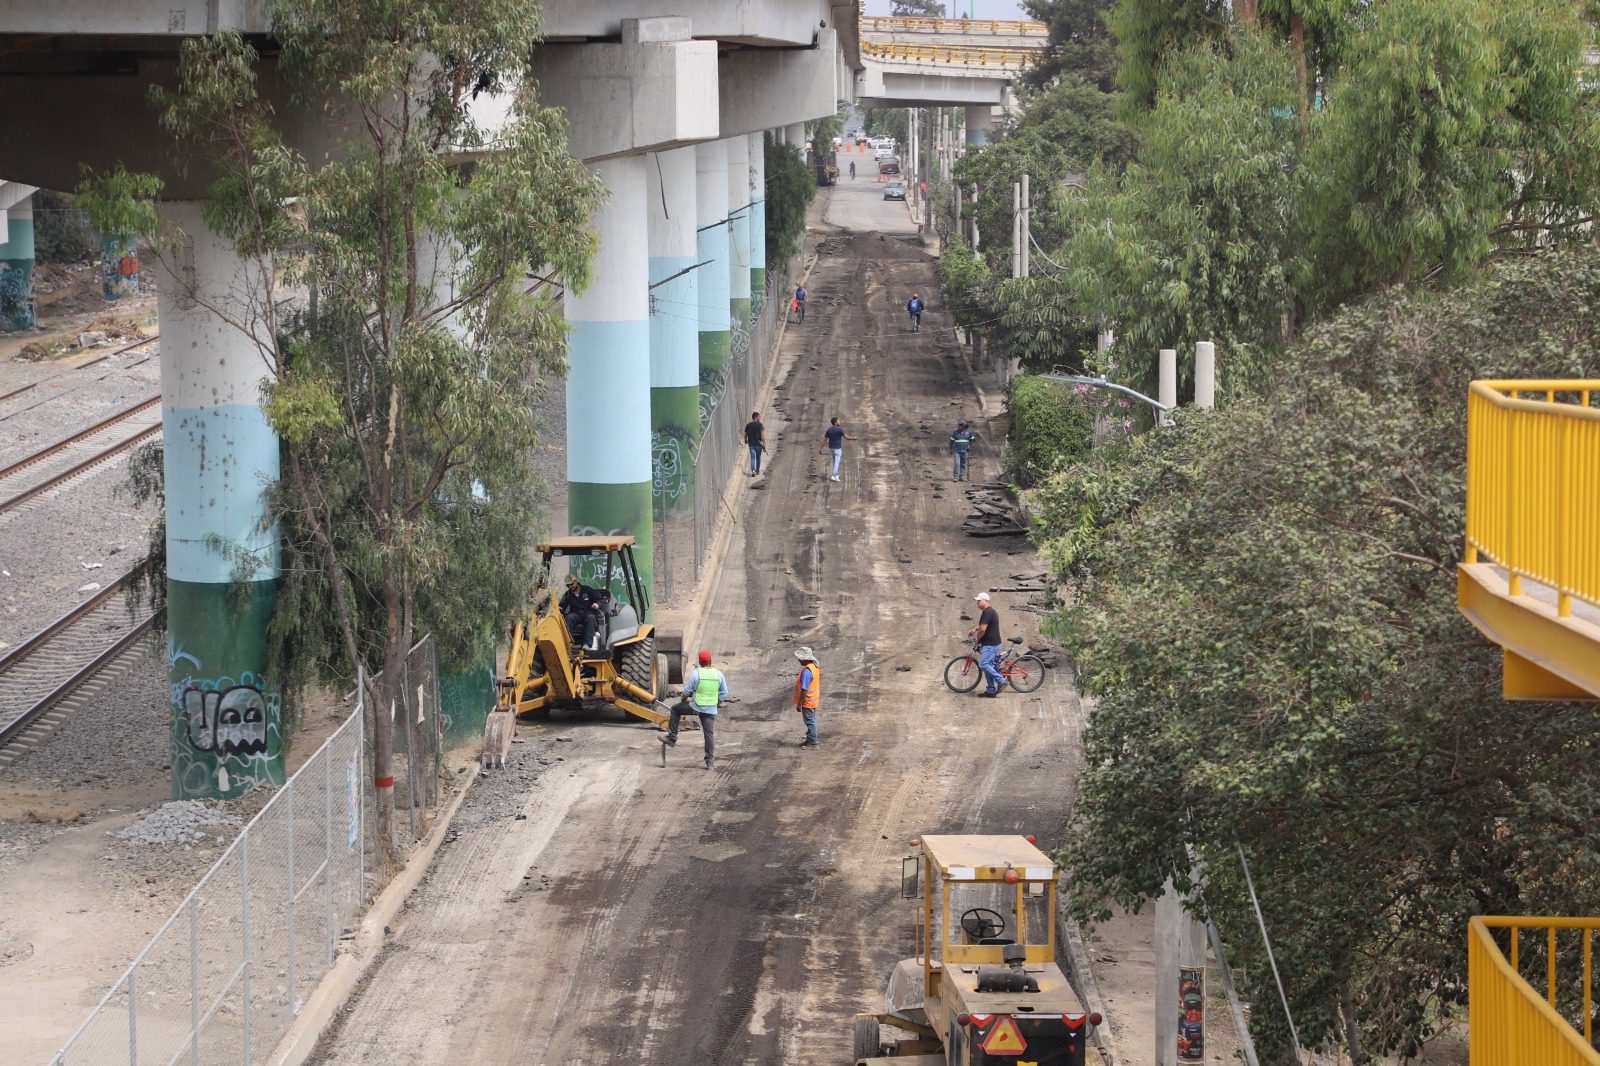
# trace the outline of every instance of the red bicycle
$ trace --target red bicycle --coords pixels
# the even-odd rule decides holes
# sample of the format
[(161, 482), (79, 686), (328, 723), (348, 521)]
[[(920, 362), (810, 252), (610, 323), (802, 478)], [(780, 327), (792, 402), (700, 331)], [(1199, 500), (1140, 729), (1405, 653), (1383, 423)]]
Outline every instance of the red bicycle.
[[(1031, 653), (1020, 653), (1018, 647), (1024, 642), (1022, 637), (1014, 636), (1007, 639), (1014, 646), (998, 658), (996, 666), (1008, 686), (1019, 692), (1032, 692), (1042, 685), (1046, 668), (1042, 659)], [(951, 658), (944, 670), (944, 681), (952, 691), (966, 693), (975, 689), (984, 676), (978, 665), (980, 649), (975, 643), (964, 654)]]

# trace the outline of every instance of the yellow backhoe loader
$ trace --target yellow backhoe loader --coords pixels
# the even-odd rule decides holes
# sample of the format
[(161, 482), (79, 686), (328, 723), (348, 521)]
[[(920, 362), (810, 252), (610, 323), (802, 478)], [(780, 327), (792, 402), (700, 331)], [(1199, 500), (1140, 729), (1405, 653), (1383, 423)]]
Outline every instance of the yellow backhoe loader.
[[(547, 714), (555, 708), (578, 708), (591, 703), (610, 703), (628, 714), (659, 726), (666, 724), (670, 711), (659, 703), (670, 685), (682, 683), (682, 635), (661, 633), (643, 618), (650, 604), (633, 557), (634, 537), (618, 535), (557, 537), (538, 546), (544, 565), (533, 612), (512, 627), (504, 671), (496, 680), (496, 705), (485, 728), (484, 761), (491, 765), (502, 764), (511, 741), (516, 716)], [(586, 645), (579, 642), (558, 604), (566, 573), (575, 573), (580, 562), (600, 600), (594, 635)], [(557, 566), (560, 559), (574, 569)]]

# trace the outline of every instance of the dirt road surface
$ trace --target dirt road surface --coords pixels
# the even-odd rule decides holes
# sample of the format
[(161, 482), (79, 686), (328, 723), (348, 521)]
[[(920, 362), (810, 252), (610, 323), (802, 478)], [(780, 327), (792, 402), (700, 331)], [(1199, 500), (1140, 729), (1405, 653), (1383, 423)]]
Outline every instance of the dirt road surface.
[[(940, 683), (942, 666), (974, 619), (973, 593), (1042, 569), (1021, 539), (971, 539), (960, 532), (967, 486), (952, 484), (947, 439), (957, 417), (977, 418), (981, 407), (938, 296), (934, 263), (911, 232), (903, 204), (882, 202), (879, 186), (860, 179), (829, 190), (806, 323), (788, 327), (768, 408), (769, 472), (759, 485), (738, 478), (728, 501), (738, 520), (703, 615), (705, 640), (741, 701), (719, 718), (717, 769), (705, 771), (692, 733), (662, 767), (657, 732), (607, 713), (524, 724), (512, 767), (476, 785), (430, 875), (403, 913), (385, 953), (315, 1057), (324, 1064), (461, 1061), (482, 1064), (829, 1064), (849, 1062), (851, 1014), (880, 1004), (888, 967), (910, 949), (912, 911), (898, 896), (899, 859), (921, 832), (1037, 832), (1044, 847), (1058, 843), (1079, 759), (1080, 701), (1059, 670), (1034, 695), (956, 696)], [(821, 749), (800, 750), (803, 728), (791, 704), (797, 645), (815, 647), (822, 665)], [(1029, 593), (996, 593), (1005, 633), (1035, 637), (1041, 616)], [(834, 414), (860, 439), (846, 444), (841, 482), (829, 482), (821, 434)], [(981, 420), (973, 483), (994, 479), (1001, 432)], [(909, 333), (903, 304), (915, 288), (930, 302), (921, 333)]]

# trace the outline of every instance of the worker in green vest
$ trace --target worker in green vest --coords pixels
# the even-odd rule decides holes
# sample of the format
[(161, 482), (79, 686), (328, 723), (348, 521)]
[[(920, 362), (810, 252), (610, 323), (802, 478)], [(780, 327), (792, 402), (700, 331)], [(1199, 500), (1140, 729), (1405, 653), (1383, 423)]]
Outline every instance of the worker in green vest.
[(725, 676), (712, 666), (712, 654), (708, 649), (698, 652), (698, 666), (688, 674), (681, 696), (685, 699), (671, 709), (668, 732), (662, 739), (663, 745), (676, 746), (681, 716), (692, 711), (697, 715), (704, 738), (705, 766), (708, 771), (714, 768), (714, 727), (719, 704), (729, 697)]

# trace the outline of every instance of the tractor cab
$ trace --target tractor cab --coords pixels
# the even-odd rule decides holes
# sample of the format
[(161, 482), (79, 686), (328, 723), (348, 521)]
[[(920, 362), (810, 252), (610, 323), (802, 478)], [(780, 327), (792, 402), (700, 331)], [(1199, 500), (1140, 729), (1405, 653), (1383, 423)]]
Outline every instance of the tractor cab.
[[(1088, 1048), (1093, 1029), (1102, 1019), (1084, 1011), (1056, 960), (1056, 872), (1053, 862), (1028, 837), (991, 835), (929, 835), (914, 843), (919, 852), (902, 860), (901, 895), (915, 902), (914, 955), (898, 963), (889, 975), (885, 1013), (856, 1015), (853, 1060), (860, 1066), (913, 1062), (949, 1066), (1014, 1066), (1019, 1060), (1055, 1066), (1083, 1066), (1100, 1058)], [(903, 1039), (885, 1040), (884, 1025), (909, 1034)]]
[[(545, 585), (558, 599), (567, 574), (575, 576), (585, 585), (602, 592), (600, 618), (594, 641), (580, 653), (586, 658), (606, 658), (616, 646), (638, 636), (643, 619), (649, 614), (649, 598), (633, 557), (634, 537), (620, 536), (573, 536), (553, 539), (537, 546), (543, 561)], [(554, 572), (564, 564), (565, 573), (559, 576)]]

